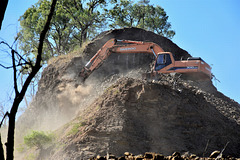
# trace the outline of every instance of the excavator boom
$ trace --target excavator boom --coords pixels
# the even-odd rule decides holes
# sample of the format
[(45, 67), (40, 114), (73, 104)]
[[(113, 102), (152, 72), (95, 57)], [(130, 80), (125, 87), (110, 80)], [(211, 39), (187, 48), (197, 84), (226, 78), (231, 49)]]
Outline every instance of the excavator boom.
[(209, 79), (211, 78), (211, 67), (205, 62), (201, 59), (196, 59), (192, 58), (187, 60), (175, 61), (173, 56), (172, 53), (168, 52), (164, 52), (164, 50), (158, 45), (152, 42), (144, 42), (138, 41), (122, 40), (110, 39), (110, 40), (106, 42), (88, 62), (83, 68), (79, 74), (79, 78), (80, 77), (84, 80), (96, 69), (100, 67), (103, 63), (110, 55), (112, 53), (126, 54), (133, 53), (146, 53), (153, 54), (155, 57), (154, 75), (157, 73), (179, 73), (192, 76), (195, 74), (200, 75), (199, 80), (202, 77)]
[[(135, 41), (121, 40), (111, 39), (105, 43), (97, 52), (87, 63), (83, 68), (79, 74), (79, 77), (82, 77), (84, 81), (93, 71), (101, 66), (105, 60), (109, 57), (111, 53), (118, 53), (122, 54), (131, 53), (147, 53), (154, 54), (155, 57), (157, 57), (157, 54), (155, 53), (163, 52), (163, 50), (161, 47), (154, 43), (150, 42), (143, 42)], [(119, 42), (119, 44), (116, 43)]]

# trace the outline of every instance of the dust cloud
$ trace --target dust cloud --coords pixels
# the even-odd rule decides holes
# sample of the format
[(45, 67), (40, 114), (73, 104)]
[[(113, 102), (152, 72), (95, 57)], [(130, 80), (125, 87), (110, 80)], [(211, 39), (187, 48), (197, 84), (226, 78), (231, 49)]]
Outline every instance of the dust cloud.
[[(82, 101), (90, 95), (92, 91), (92, 87), (88, 85), (89, 86), (79, 85), (76, 87), (72, 84), (67, 84), (62, 91), (62, 92), (57, 95), (57, 98), (59, 101), (60, 106), (70, 105), (77, 106), (75, 105), (80, 105)], [(68, 103), (70, 104), (65, 104)]]

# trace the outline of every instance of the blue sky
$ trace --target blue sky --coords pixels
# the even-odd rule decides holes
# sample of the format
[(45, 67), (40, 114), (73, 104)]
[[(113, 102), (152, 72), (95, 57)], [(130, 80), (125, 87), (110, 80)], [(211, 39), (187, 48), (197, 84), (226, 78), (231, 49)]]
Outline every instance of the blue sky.
[[(14, 41), (14, 37), (16, 37), (16, 33), (18, 32), (19, 24), (18, 20), (21, 15), (30, 7), (38, 1), (36, 0), (9, 0), (9, 1), (5, 15), (3, 22), (2, 28), (0, 31), (0, 41), (4, 41), (11, 45), (12, 45)], [(13, 77), (12, 73), (13, 73), (11, 69), (7, 70), (0, 67), (0, 106), (1, 104), (9, 106), (10, 105), (9, 101), (14, 92), (13, 87)], [(2, 46), (4, 45), (0, 45), (0, 63), (6, 65), (11, 65), (11, 60), (7, 54), (5, 53), (6, 49), (7, 48)]]
[(240, 9), (239, 11), (240, 4), (240, 0), (152, 0), (151, 3), (158, 4), (165, 9), (172, 25), (172, 29), (176, 30), (176, 34), (172, 41), (182, 48), (189, 52), (192, 56), (201, 57), (208, 63), (212, 65), (212, 71), (216, 78), (220, 80), (220, 83), (213, 80), (213, 83), (220, 92), (240, 103), (240, 68), (238, 64), (240, 64)]
[[(240, 0), (150, 0), (152, 4), (163, 6), (169, 17), (169, 21), (172, 25), (172, 29), (176, 31), (176, 34), (172, 41), (195, 57), (201, 57), (208, 63), (212, 65), (212, 71), (216, 78), (220, 80), (220, 83), (213, 81), (213, 83), (220, 92), (240, 103), (240, 73), (239, 69), (240, 57), (240, 12), (239, 8), (240, 4)], [(36, 0), (9, 0), (9, 2), (3, 23), (2, 29), (0, 32), (0, 41), (4, 40), (11, 45), (16, 34), (19, 26), (18, 19), (24, 12), (28, 8), (38, 1)], [(7, 70), (0, 68), (0, 103), (5, 104), (9, 99), (9, 95), (13, 94), (12, 70)], [(3, 55), (3, 48), (0, 46), (0, 63), (4, 63), (7, 64), (7, 57)]]

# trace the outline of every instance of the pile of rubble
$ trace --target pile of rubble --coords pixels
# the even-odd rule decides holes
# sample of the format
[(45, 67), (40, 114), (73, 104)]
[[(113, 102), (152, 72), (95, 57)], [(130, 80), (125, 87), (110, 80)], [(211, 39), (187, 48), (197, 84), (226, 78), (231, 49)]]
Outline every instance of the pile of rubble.
[(215, 151), (211, 153), (209, 157), (198, 157), (198, 156), (194, 154), (190, 154), (189, 152), (186, 152), (181, 155), (179, 152), (175, 152), (170, 156), (165, 156), (161, 154), (153, 152), (146, 152), (143, 156), (142, 154), (138, 155), (133, 155), (132, 153), (126, 152), (125, 152), (123, 156), (118, 157), (114, 155), (110, 154), (108, 154), (105, 156), (101, 156), (99, 155), (88, 160), (212, 160), (216, 159), (233, 160), (240, 160), (240, 158), (236, 158), (229, 156), (222, 155), (222, 152), (218, 151)]

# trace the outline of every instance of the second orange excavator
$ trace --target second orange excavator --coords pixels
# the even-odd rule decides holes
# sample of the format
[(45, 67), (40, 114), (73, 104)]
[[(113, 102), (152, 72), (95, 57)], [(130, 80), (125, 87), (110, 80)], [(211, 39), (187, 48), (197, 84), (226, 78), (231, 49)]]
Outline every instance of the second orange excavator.
[(155, 58), (155, 62), (152, 74), (151, 72), (152, 77), (158, 74), (163, 73), (179, 73), (185, 75), (189, 77), (196, 77), (200, 80), (207, 80), (211, 79), (212, 74), (211, 73), (211, 67), (205, 62), (200, 58), (190, 57), (186, 60), (175, 61), (172, 52), (166, 52), (158, 45), (152, 42), (133, 41), (127, 40), (121, 40), (111, 39), (105, 43), (98, 51), (89, 61), (81, 71), (80, 70), (79, 76), (84, 80), (89, 77), (91, 73), (102, 65), (104, 61), (108, 58), (111, 53), (127, 54), (130, 53), (146, 53), (153, 54)]

